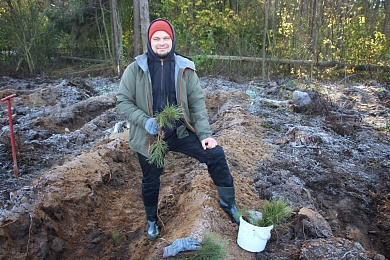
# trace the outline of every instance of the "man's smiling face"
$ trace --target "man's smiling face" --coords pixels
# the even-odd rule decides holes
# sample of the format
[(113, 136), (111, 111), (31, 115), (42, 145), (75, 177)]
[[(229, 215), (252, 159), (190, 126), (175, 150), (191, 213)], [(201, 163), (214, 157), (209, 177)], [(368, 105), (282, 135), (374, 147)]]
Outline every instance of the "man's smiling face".
[(150, 41), (153, 52), (160, 58), (164, 58), (168, 55), (172, 48), (172, 40), (168, 33), (164, 31), (156, 31), (152, 36)]

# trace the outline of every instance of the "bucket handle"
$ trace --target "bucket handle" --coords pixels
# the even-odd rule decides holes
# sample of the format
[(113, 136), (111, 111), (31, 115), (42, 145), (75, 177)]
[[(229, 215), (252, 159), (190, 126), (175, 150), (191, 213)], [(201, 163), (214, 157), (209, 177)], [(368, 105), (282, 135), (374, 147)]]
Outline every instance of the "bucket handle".
[[(273, 227), (274, 226), (271, 226), (268, 231), (266, 235), (265, 232), (258, 232), (261, 230), (256, 230), (255, 234), (261, 239), (265, 240), (269, 240), (271, 236), (271, 231)], [(265, 235), (267, 236), (264, 236)]]
[(262, 232), (256, 232), (257, 237), (258, 237), (263, 240), (269, 240), (271, 235), (270, 234), (269, 232), (268, 235), (269, 236), (262, 236), (264, 235), (260, 233)]

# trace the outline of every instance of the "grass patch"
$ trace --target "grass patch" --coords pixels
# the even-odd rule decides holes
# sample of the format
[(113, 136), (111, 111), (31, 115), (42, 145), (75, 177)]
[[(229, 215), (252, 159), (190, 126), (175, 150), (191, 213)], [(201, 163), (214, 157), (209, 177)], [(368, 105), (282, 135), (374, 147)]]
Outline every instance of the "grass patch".
[(208, 232), (204, 234), (203, 242), (202, 240), (201, 244), (202, 248), (199, 250), (187, 252), (179, 259), (203, 260), (224, 260), (229, 259), (229, 254), (227, 248), (227, 241), (220, 237), (217, 233)]
[(112, 240), (115, 247), (119, 246), (121, 244), (120, 231), (116, 229), (112, 231)]

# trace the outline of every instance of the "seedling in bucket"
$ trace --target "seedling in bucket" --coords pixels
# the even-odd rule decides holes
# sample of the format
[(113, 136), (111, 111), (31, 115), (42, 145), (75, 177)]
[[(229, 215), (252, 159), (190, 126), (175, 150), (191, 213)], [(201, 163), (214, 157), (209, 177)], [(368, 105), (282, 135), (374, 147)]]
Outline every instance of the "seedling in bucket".
[(240, 212), (240, 223), (237, 241), (238, 245), (242, 248), (248, 251), (253, 252), (259, 252), (263, 251), (269, 238), (270, 238), (273, 227), (282, 223), (287, 219), (291, 217), (294, 213), (292, 209), (287, 205), (283, 199), (279, 199), (277, 200), (266, 200), (261, 209), (261, 212), (256, 211), (244, 210)]

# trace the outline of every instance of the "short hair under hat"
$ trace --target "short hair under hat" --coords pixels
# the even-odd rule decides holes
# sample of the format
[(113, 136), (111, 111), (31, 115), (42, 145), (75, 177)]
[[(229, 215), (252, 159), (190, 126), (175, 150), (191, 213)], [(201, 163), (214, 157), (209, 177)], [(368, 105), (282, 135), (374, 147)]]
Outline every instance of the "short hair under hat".
[(173, 40), (174, 40), (173, 36), (173, 32), (172, 29), (170, 25), (167, 21), (163, 20), (158, 20), (154, 22), (153, 22), (150, 27), (149, 30), (148, 38), (150, 41), (153, 35), (156, 31), (164, 31), (169, 34), (170, 38)]

